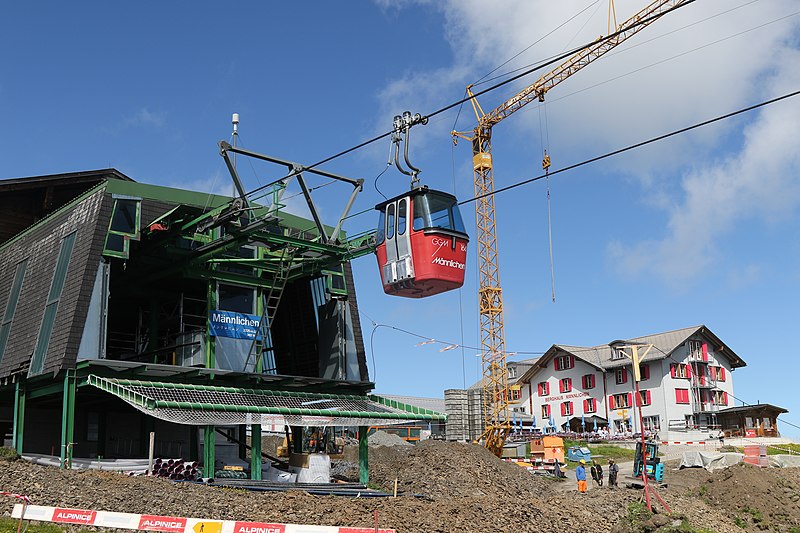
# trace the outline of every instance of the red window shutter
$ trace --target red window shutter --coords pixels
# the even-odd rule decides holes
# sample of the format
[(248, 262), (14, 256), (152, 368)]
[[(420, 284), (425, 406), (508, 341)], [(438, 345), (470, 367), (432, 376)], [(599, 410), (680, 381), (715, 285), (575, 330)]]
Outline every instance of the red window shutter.
[(609, 405), (609, 409), (615, 409), (615, 405), (614, 396), (612, 395), (610, 395), (608, 401)]
[(686, 372), (686, 377), (687, 379), (691, 379), (692, 377), (692, 369), (690, 364), (686, 364), (685, 366)]
[(567, 378), (566, 389), (567, 393), (568, 392), (572, 390), (572, 382), (571, 378)]
[(703, 361), (708, 361), (708, 347), (707, 343), (702, 343), (702, 357)]
[(646, 405), (650, 405), (651, 403), (651, 392), (652, 391), (649, 390), (645, 391), (646, 395)]
[(567, 404), (563, 403), (560, 405), (561, 411), (561, 415), (564, 416), (566, 415), (566, 405)]
[(568, 414), (572, 415), (574, 412), (574, 405), (572, 401), (568, 402), (567, 401), (568, 409)]
[(670, 364), (670, 374), (672, 378), (675, 378), (677, 373), (676, 364), (672, 363), (674, 364)]
[(650, 376), (649, 369), (649, 364), (643, 364), (645, 365), (640, 365), (641, 375), (642, 380), (648, 380)]
[(558, 357), (554, 358), (554, 370), (559, 370), (558, 365)]
[(718, 377), (717, 379), (721, 381), (725, 381), (725, 368), (723, 367), (718, 367)]
[(628, 393), (628, 407), (632, 407), (633, 405), (633, 397), (632, 393)]
[(627, 369), (622, 368), (622, 383), (627, 383)]
[(568, 361), (567, 368), (573, 368), (574, 366), (574, 357), (575, 356), (572, 355), (568, 356)]
[(728, 405), (728, 394), (727, 392), (723, 392), (723, 405)]

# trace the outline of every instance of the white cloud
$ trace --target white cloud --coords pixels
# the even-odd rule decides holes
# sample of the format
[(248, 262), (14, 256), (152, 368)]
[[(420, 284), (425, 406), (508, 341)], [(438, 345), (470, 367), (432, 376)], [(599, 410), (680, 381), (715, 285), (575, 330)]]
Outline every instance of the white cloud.
[[(630, 246), (612, 243), (608, 249), (613, 260), (627, 273), (653, 273), (678, 285), (699, 275), (721, 254), (715, 241), (733, 231), (740, 223), (758, 221), (774, 223), (784, 219), (800, 206), (800, 185), (796, 175), (800, 166), (800, 152), (795, 148), (800, 134), (800, 101), (789, 99), (762, 109), (742, 131), (742, 147), (728, 156), (698, 166), (683, 177), (680, 197), (668, 213), (666, 235), (659, 239)], [(800, 73), (789, 65), (798, 65), (800, 51), (785, 49), (777, 53), (779, 65), (785, 65), (763, 80), (769, 94), (784, 94), (800, 86)]]
[[(774, 97), (800, 88), (797, 41), (799, 19), (793, 0), (731, 3), (711, 0), (696, 2), (667, 15), (642, 32), (549, 92), (547, 103), (548, 128), (554, 169)], [(606, 162), (605, 171), (628, 177), (642, 188), (641, 204), (652, 209), (653, 219), (667, 218), (665, 231), (639, 243), (610, 242), (609, 257), (627, 273), (655, 275), (676, 284), (697, 278), (724, 253), (715, 243), (746, 222), (773, 222), (789, 216), (800, 204), (796, 173), (800, 163), (796, 144), (800, 131), (800, 102), (789, 100), (733, 120), (728, 120)], [(454, 53), (454, 62), (433, 72), (415, 72), (392, 82), (381, 94), (387, 109), (398, 110), (407, 101), (419, 109), (443, 94), (460, 95), (466, 82), (472, 82), (586, 7), (586, 1), (513, 1), (451, 0), (437, 5), (446, 18), (445, 32)], [(606, 33), (604, 9), (590, 9), (504, 67), (504, 71), (549, 57)], [(532, 105), (494, 129), (494, 142), (525, 149), (538, 145), (539, 115)], [(491, 109), (536, 78), (532, 75), (513, 87), (507, 86), (479, 98), (485, 110)], [(635, 2), (616, 18), (623, 21), (646, 3)], [(470, 128), (475, 121), (471, 115), (459, 125), (460, 129)]]
[(128, 127), (137, 126), (153, 126), (158, 128), (163, 127), (166, 123), (166, 113), (159, 111), (152, 111), (146, 107), (140, 109), (133, 115), (124, 120), (124, 125)]

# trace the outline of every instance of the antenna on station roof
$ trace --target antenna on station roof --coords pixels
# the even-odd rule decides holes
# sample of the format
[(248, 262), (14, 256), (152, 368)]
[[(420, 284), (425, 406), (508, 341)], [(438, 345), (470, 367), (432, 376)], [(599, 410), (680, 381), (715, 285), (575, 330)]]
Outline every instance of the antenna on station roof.
[[(237, 145), (238, 135), (239, 117), (239, 113), (232, 113), (232, 124), (233, 128), (232, 137), (232, 146), (235, 148)], [(232, 162), (234, 169), (236, 168), (236, 153), (233, 153)], [(237, 193), (234, 185), (232, 196), (235, 197)]]

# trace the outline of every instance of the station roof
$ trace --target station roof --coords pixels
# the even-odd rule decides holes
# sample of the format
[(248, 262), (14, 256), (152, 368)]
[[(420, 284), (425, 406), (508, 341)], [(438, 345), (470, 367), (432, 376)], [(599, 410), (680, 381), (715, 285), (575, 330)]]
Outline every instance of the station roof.
[(128, 380), (88, 375), (88, 384), (115, 396), (148, 415), (174, 423), (195, 425), (248, 424), (306, 426), (365, 426), (408, 423), (419, 420), (446, 420), (446, 415), (373, 395), (365, 396), (282, 391), (150, 381)]

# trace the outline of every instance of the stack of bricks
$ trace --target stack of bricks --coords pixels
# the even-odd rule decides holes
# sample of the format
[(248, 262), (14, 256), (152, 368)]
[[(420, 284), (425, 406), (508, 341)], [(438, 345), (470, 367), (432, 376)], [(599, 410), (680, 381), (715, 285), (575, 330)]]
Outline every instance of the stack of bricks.
[(769, 464), (767, 456), (766, 445), (760, 444), (762, 445), (748, 445), (744, 446), (744, 463), (762, 467), (768, 467)]

